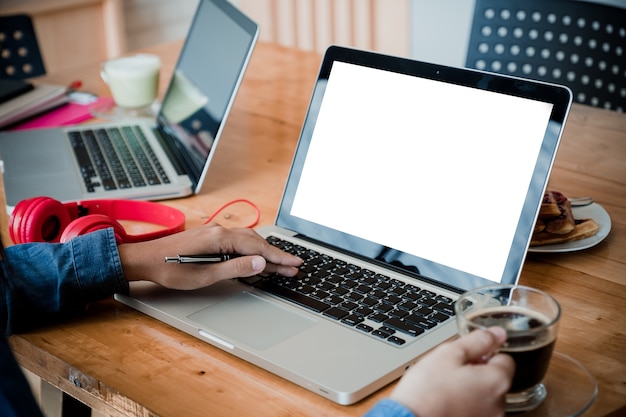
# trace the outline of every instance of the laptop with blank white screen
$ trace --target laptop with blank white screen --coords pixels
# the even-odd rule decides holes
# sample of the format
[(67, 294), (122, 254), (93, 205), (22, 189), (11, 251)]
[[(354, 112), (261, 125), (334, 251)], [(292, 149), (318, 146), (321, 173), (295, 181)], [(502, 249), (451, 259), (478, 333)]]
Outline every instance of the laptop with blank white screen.
[(43, 195), (62, 201), (105, 199), (129, 199), (156, 200), (186, 196), (200, 191), (216, 146), (219, 139), (258, 37), (258, 26), (226, 0), (200, 0), (156, 120), (144, 119), (110, 121), (104, 124), (4, 132), (0, 133), (0, 151), (7, 207), (13, 207), (21, 200)]
[(202, 290), (190, 292), (169, 291), (149, 283), (132, 283), (130, 295), (116, 295), (117, 299), (342, 405), (354, 403), (399, 377), (423, 353), (457, 333), (452, 305), (462, 291), (489, 283), (517, 283), (571, 101), (571, 92), (564, 87), (470, 70), (442, 66), (334, 46), (327, 50), (315, 85), (275, 224), (258, 230), (269, 242), (304, 259), (299, 276), (292, 278), (269, 275), (223, 282)]

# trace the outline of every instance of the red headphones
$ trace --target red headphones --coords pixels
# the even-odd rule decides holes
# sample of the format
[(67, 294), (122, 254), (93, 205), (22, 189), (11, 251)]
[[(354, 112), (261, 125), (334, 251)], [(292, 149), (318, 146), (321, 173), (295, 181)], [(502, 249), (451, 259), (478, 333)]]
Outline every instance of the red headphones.
[[(63, 203), (48, 197), (37, 197), (21, 201), (16, 205), (11, 215), (9, 225), (9, 231), (12, 241), (17, 244), (31, 242), (66, 242), (74, 237), (101, 229), (113, 227), (117, 244), (145, 241), (173, 234), (184, 230), (185, 222), (185, 216), (181, 211), (161, 204), (142, 201), (120, 200), (96, 200), (67, 203)], [(166, 229), (137, 235), (129, 235), (116, 219), (144, 222), (162, 225)]]

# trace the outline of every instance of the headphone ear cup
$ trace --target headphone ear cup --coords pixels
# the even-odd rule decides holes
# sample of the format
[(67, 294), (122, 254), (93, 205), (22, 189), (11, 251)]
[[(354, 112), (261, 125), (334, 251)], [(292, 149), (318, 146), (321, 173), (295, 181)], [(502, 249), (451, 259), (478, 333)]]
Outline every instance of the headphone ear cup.
[(12, 241), (17, 244), (21, 243), (36, 242), (58, 242), (61, 234), (64, 229), (72, 220), (68, 209), (59, 201), (46, 197), (37, 197), (21, 201), (15, 206), (10, 218), (9, 230)]
[(108, 216), (100, 214), (92, 214), (77, 219), (73, 221), (66, 227), (61, 236), (60, 241), (61, 243), (65, 243), (77, 236), (86, 234), (100, 229), (113, 228), (117, 245), (124, 243), (127, 238), (126, 231), (120, 223)]

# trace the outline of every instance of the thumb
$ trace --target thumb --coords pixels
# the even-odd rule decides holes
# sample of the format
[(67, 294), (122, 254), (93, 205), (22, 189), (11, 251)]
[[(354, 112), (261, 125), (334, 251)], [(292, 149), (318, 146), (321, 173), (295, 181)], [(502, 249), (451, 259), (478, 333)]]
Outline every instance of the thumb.
[(504, 342), (506, 339), (506, 331), (500, 327), (491, 327), (484, 330), (475, 330), (461, 338), (457, 341), (462, 353), (460, 360), (464, 363), (479, 361), (495, 352)]

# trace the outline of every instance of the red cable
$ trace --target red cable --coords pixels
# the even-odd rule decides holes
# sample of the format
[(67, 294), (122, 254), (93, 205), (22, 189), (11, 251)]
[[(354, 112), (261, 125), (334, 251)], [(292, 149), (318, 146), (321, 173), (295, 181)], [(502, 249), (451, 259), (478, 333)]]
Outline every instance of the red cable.
[(251, 228), (257, 225), (260, 219), (260, 214), (261, 216), (260, 210), (255, 204), (250, 201), (246, 199), (236, 199), (226, 203), (216, 210), (205, 222), (205, 224), (210, 222), (223, 210), (227, 207), (231, 205), (239, 202), (243, 202), (248, 204), (254, 209), (256, 213), (256, 217), (253, 223), (244, 227)]

